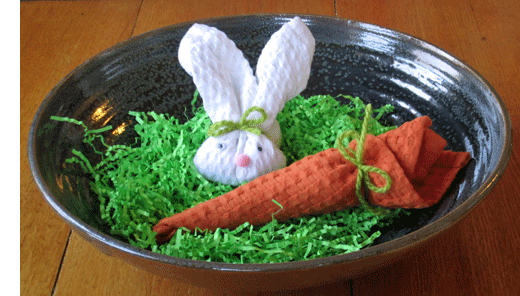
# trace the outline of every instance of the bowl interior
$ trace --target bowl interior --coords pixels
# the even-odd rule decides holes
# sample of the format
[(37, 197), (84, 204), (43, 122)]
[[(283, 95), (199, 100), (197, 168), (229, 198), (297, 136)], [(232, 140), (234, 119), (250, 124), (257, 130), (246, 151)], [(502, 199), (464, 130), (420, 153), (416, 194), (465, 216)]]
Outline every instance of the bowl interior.
[[(386, 104), (395, 105), (395, 111), (384, 119), (388, 124), (399, 125), (418, 116), (427, 115), (433, 119), (433, 129), (447, 140), (449, 150), (470, 151), (472, 159), (440, 204), (427, 209), (414, 211), (408, 218), (392, 225), (378, 240), (378, 244), (401, 237), (439, 220), (470, 199), (475, 204), (483, 198), (482, 188), (504, 169), (504, 158), (510, 138), (508, 117), (502, 102), (487, 82), (465, 64), (441, 50), (413, 37), (368, 24), (325, 17), (301, 16), (313, 33), (317, 43), (308, 88), (301, 94), (305, 96), (322, 94), (358, 96), (376, 107)], [(180, 66), (177, 57), (178, 43), (192, 23), (183, 23), (138, 36), (100, 53), (76, 69), (54, 88), (42, 104), (35, 118), (31, 132), (29, 154), (34, 175), (47, 200), (66, 218), (108, 235), (109, 229), (100, 217), (98, 199), (89, 189), (89, 180), (83, 173), (67, 171), (63, 163), (71, 154), (71, 149), (84, 150), (83, 131), (79, 126), (50, 120), (50, 116), (63, 116), (81, 120), (92, 130), (111, 124), (117, 132), (108, 131), (103, 134), (108, 144), (134, 143), (133, 118), (128, 111), (153, 111), (173, 115), (182, 121), (193, 97), (195, 87), (191, 79)], [(254, 69), (261, 50), (272, 33), (293, 16), (277, 15), (257, 15), (205, 20), (201, 21), (225, 32), (239, 46)], [(97, 155), (86, 155), (95, 162)]]

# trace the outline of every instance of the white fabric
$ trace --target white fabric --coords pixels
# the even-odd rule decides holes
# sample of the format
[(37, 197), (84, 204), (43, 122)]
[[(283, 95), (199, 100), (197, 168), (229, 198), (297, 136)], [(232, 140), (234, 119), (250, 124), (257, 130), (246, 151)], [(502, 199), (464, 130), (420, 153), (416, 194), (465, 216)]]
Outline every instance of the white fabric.
[[(224, 120), (231, 120), (237, 123), (248, 107), (257, 106), (266, 110), (268, 118), (261, 126), (263, 134), (258, 136), (245, 131), (236, 131), (217, 137), (210, 137), (202, 144), (194, 158), (194, 162), (200, 173), (208, 179), (226, 184), (237, 185), (245, 181), (249, 181), (261, 175), (285, 167), (285, 157), (278, 147), (281, 137), (279, 125), (276, 121), (276, 116), (283, 108), (286, 102), (305, 89), (310, 73), (310, 69), (315, 47), (315, 41), (309, 29), (299, 17), (296, 17), (274, 33), (263, 49), (258, 61), (256, 77), (243, 54), (224, 33), (215, 28), (200, 24), (194, 24), (180, 42), (179, 59), (181, 66), (191, 75), (203, 101), (203, 105), (213, 123)], [(251, 163), (245, 167), (235, 165), (235, 159), (243, 153), (251, 159)], [(252, 112), (249, 119), (260, 118), (258, 112)]]

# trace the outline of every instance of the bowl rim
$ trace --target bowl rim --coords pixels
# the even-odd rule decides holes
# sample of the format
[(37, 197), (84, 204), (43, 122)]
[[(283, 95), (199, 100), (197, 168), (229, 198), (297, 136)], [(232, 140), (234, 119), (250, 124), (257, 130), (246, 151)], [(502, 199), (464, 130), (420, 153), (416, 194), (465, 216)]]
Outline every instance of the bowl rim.
[[(30, 128), (28, 143), (28, 154), (30, 168), (36, 184), (48, 203), (72, 228), (80, 231), (82, 236), (86, 235), (91, 242), (95, 241), (121, 252), (144, 259), (175, 266), (205, 270), (213, 270), (235, 272), (270, 272), (300, 270), (318, 267), (323, 267), (365, 259), (383, 254), (396, 253), (416, 246), (447, 230), (466, 215), (485, 198), (497, 183), (507, 166), (512, 150), (512, 125), (505, 104), (491, 84), (474, 69), (462, 60), (442, 49), (424, 40), (402, 32), (372, 24), (333, 16), (306, 14), (278, 13), (260, 13), (256, 14), (233, 15), (199, 19), (174, 24), (143, 33), (118, 43), (104, 50), (83, 62), (67, 75), (47, 94), (36, 113)], [(241, 264), (217, 262), (210, 262), (174, 257), (149, 251), (119, 240), (98, 230), (77, 218), (63, 206), (57, 202), (39, 172), (38, 157), (35, 149), (36, 131), (42, 120), (41, 116), (44, 110), (60, 87), (73, 75), (93, 60), (122, 48), (135, 41), (159, 34), (164, 31), (188, 27), (195, 23), (201, 23), (212, 24), (230, 20), (254, 18), (283, 22), (295, 17), (299, 15), (305, 23), (312, 23), (318, 21), (331, 21), (345, 24), (400, 40), (411, 40), (417, 43), (422, 47), (432, 51), (465, 68), (487, 88), (495, 98), (501, 110), (501, 119), (504, 123), (505, 134), (501, 154), (496, 167), (478, 190), (450, 212), (431, 223), (401, 237), (376, 245), (367, 247), (357, 251), (321, 258), (298, 261), (278, 263), (247, 263)]]

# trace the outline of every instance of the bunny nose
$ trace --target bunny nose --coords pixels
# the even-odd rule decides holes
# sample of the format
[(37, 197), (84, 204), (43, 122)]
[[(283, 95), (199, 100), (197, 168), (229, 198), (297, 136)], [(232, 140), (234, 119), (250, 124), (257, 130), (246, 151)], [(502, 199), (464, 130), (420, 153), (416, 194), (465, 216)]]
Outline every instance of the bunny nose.
[(235, 164), (241, 167), (246, 167), (251, 163), (251, 159), (245, 154), (241, 154), (239, 155), (238, 155), (235, 161)]

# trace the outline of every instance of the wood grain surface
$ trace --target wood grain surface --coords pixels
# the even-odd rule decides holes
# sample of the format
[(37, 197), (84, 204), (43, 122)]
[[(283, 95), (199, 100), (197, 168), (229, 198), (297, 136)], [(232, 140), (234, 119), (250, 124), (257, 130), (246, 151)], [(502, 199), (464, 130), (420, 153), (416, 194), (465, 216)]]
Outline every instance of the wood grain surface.
[(289, 0), (285, 1), (267, 0), (226, 0), (169, 1), (165, 0), (129, 0), (125, 1), (24, 1), (20, 3), (20, 206), (22, 219), (20, 223), (20, 295), (221, 295), (217, 293), (150, 274), (102, 253), (71, 231), (65, 223), (44, 201), (33, 180), (27, 159), (27, 140), (32, 119), (45, 96), (68, 73), (92, 56), (107, 48), (138, 34), (180, 22), (217, 16), (262, 13), (297, 13), (331, 15), (371, 23), (413, 35), (444, 49), (469, 64), (492, 84), (504, 101), (513, 123), (513, 151), (508, 167), (498, 184), (484, 201), (460, 223), (448, 231), (417, 249), (402, 260), (377, 272), (343, 282), (303, 290), (270, 292), (261, 295), (520, 295), (520, 223), (517, 218), (520, 211), (520, 145), (516, 143), (520, 136), (520, 33), (520, 2), (515, 0), (494, 1), (490, 0)]

